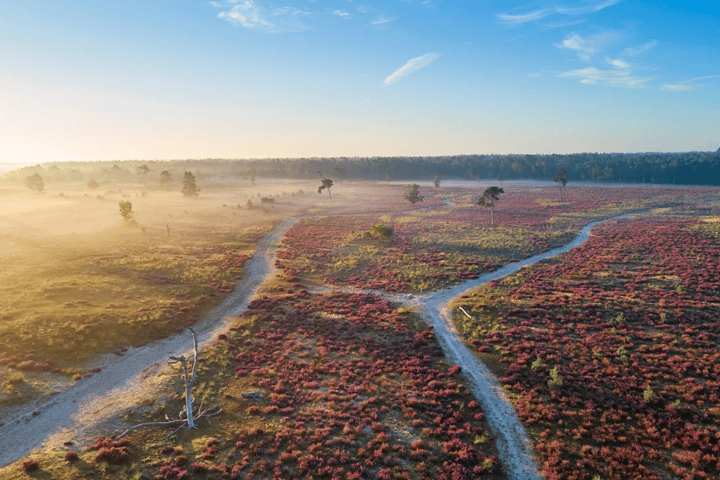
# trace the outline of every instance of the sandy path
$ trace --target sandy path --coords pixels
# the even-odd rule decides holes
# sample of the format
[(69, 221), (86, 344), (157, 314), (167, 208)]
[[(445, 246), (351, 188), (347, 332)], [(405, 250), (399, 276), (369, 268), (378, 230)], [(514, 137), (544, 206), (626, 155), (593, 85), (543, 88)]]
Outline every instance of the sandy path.
[(588, 240), (590, 231), (597, 224), (625, 217), (620, 216), (587, 224), (574, 240), (562, 247), (508, 265), (496, 271), (449, 289), (418, 296), (414, 303), (425, 308), (427, 321), (432, 324), (437, 337), (447, 357), (461, 367), (463, 375), (469, 380), (469, 388), (481, 404), (495, 439), (501, 462), (511, 480), (541, 479), (528, 436), (515, 411), (498, 381), (477, 356), (465, 344), (453, 324), (447, 306), (450, 301), (472, 289), (516, 272), (524, 267), (566, 252), (581, 245)]
[[(146, 400), (156, 398), (167, 378), (159, 373), (168, 372), (167, 359), (172, 355), (191, 354), (191, 337), (187, 331), (140, 348), (130, 348), (122, 358), (111, 354), (92, 362), (94, 366), (102, 367), (101, 372), (73, 384), (63, 392), (30, 404), (3, 409), (1, 420), (6, 424), (0, 428), (0, 468), (26, 456), (41, 446), (60, 446), (67, 441), (82, 444), (116, 422), (118, 413), (141, 404)], [(261, 240), (253, 257), (245, 263), (245, 278), (237, 284), (233, 293), (194, 328), (201, 346), (229, 328), (232, 317), (244, 311), (258, 289), (274, 272), (274, 257), (279, 242), (287, 230), (300, 219), (290, 219), (281, 223)]]

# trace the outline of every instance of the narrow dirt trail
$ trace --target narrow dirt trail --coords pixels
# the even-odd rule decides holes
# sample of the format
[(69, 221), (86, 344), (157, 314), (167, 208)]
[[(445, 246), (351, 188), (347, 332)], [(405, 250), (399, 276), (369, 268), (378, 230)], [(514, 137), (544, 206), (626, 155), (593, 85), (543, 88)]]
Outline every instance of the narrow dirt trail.
[[(33, 403), (3, 409), (1, 420), (5, 423), (0, 429), (0, 468), (20, 459), (41, 446), (59, 446), (68, 441), (80, 444), (111, 426), (118, 413), (142, 403), (144, 399), (156, 397), (166, 379), (160, 372), (169, 371), (166, 360), (171, 356), (190, 354), (191, 338), (187, 331), (140, 348), (130, 348), (120, 359), (111, 353), (91, 362), (102, 371), (72, 384), (65, 390), (49, 398), (45, 397)], [(253, 257), (246, 262), (244, 279), (237, 284), (233, 293), (201, 322), (194, 327), (201, 346), (229, 328), (231, 319), (244, 311), (262, 284), (275, 273), (274, 263), (277, 246), (289, 228), (301, 218), (293, 218), (283, 222), (262, 238)]]
[(414, 303), (425, 308), (427, 321), (432, 325), (447, 357), (462, 367), (462, 373), (470, 381), (470, 389), (481, 404), (495, 439), (501, 461), (511, 480), (542, 480), (527, 433), (518, 418), (515, 409), (505, 394), (501, 384), (471, 349), (466, 346), (453, 324), (448, 305), (451, 300), (477, 287), (510, 275), (527, 266), (566, 252), (583, 244), (588, 240), (591, 229), (598, 224), (623, 218), (624, 215), (590, 223), (581, 229), (580, 233), (574, 240), (563, 246), (509, 265), (470, 281), (449, 289), (418, 296)]

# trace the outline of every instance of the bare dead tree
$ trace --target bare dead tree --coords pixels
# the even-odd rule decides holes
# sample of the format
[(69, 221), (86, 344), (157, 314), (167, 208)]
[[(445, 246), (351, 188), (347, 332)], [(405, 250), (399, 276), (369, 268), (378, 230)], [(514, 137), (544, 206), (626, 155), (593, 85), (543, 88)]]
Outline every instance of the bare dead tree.
[[(218, 404), (202, 411), (202, 405), (196, 415), (193, 410), (192, 387), (194, 385), (197, 373), (198, 357), (198, 345), (197, 336), (193, 329), (189, 328), (193, 338), (193, 354), (187, 358), (183, 355), (169, 357), (168, 363), (173, 364), (178, 363), (182, 365), (185, 385), (185, 399), (186, 399), (184, 412), (188, 419), (171, 420), (160, 422), (151, 422), (135, 425), (129, 428), (118, 437), (120, 438), (132, 431), (141, 428), (149, 426), (159, 426), (180, 425), (187, 422), (187, 428), (196, 428), (195, 421), (201, 418), (217, 415), (222, 412)], [(171, 433), (169, 437), (178, 431), (179, 429)], [(192, 361), (192, 367), (188, 366)]]
[[(168, 359), (170, 364), (180, 363), (183, 369), (184, 375), (186, 404), (185, 408), (187, 417), (187, 428), (195, 428), (193, 416), (192, 395), (192, 386), (194, 385), (196, 377), (198, 353), (197, 338), (196, 334), (192, 328), (189, 329), (193, 337), (193, 354), (191, 358), (186, 359), (184, 355), (178, 356), (172, 356)], [(192, 373), (189, 374), (188, 362), (192, 359)]]

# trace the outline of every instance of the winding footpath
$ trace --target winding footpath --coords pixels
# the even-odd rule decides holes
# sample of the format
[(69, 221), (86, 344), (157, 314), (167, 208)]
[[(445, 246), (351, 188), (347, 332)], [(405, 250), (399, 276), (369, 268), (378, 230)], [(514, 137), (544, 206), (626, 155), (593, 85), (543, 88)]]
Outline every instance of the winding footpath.
[[(0, 468), (20, 459), (42, 446), (59, 446), (68, 440), (79, 444), (107, 429), (118, 412), (135, 407), (149, 395), (161, 388), (169, 357), (189, 353), (190, 340), (186, 332), (143, 347), (129, 349), (122, 358), (107, 354), (94, 363), (103, 369), (91, 377), (80, 381), (49, 399), (4, 410), (0, 430)], [(452, 288), (421, 295), (411, 299), (406, 296), (378, 293), (397, 302), (423, 306), (426, 321), (433, 326), (437, 337), (447, 357), (460, 366), (472, 392), (481, 404), (497, 444), (500, 460), (511, 480), (541, 480), (526, 430), (519, 421), (514, 408), (505, 395), (499, 382), (478, 358), (464, 343), (452, 323), (447, 306), (452, 299), (472, 289), (516, 272), (524, 267), (568, 251), (588, 241), (590, 229), (597, 224), (625, 217), (620, 216), (587, 224), (576, 239), (564, 246), (506, 266), (498, 270)], [(227, 299), (195, 327), (201, 347), (229, 328), (233, 318), (244, 311), (262, 284), (274, 274), (275, 253), (282, 238), (291, 226), (305, 217), (285, 220), (262, 239), (255, 254), (245, 265), (246, 275)]]
[(506, 396), (500, 383), (473, 351), (466, 346), (453, 324), (447, 306), (451, 300), (493, 280), (497, 280), (517, 272), (524, 267), (566, 252), (581, 245), (588, 240), (591, 228), (600, 223), (615, 220), (626, 216), (619, 216), (586, 225), (575, 239), (566, 245), (506, 266), (493, 272), (481, 276), (452, 288), (418, 296), (414, 302), (425, 309), (426, 321), (432, 325), (445, 354), (449, 359), (462, 367), (462, 373), (470, 383), (469, 388), (480, 403), (495, 439), (501, 462), (511, 480), (541, 480), (527, 433), (518, 418), (515, 409)]

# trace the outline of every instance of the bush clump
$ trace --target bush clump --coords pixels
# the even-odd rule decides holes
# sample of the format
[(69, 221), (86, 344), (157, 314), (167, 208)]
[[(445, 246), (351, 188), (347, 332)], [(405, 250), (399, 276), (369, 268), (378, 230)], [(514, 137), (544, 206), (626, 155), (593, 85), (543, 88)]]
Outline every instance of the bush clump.
[(394, 232), (394, 227), (389, 225), (381, 224), (377, 224), (372, 226), (370, 232), (373, 237), (384, 238), (391, 238)]
[(35, 471), (39, 469), (39, 462), (33, 459), (29, 459), (25, 461), (24, 461), (22, 465), (23, 465), (23, 470), (27, 472)]

